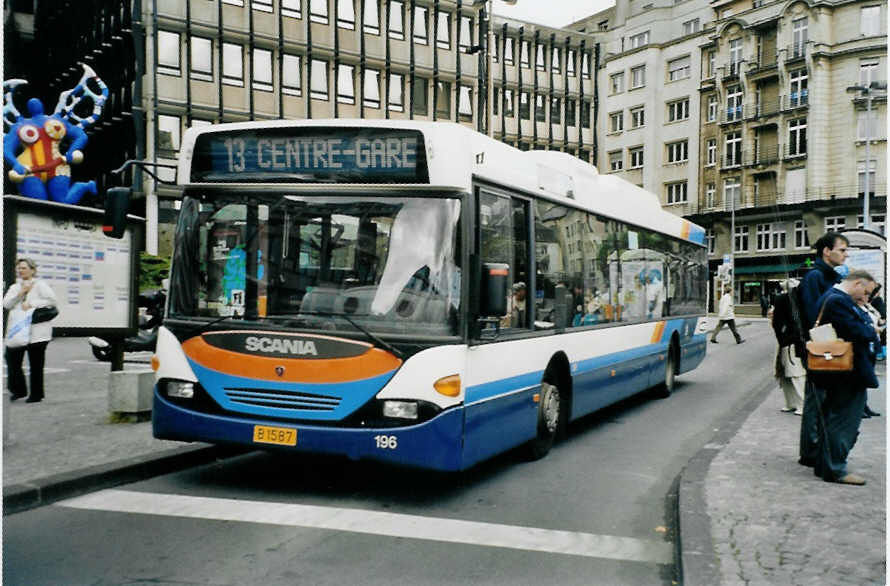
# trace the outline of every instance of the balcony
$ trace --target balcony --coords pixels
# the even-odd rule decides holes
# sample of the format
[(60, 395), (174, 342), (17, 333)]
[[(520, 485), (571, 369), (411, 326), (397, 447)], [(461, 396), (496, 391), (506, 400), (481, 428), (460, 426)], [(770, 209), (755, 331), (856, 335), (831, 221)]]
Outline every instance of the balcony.
[(798, 42), (800, 43), (795, 43), (786, 47), (785, 52), (785, 61), (786, 63), (798, 60), (803, 60), (806, 56), (806, 51), (807, 47), (805, 42)]
[(740, 122), (744, 119), (744, 106), (741, 103), (737, 106), (728, 108), (720, 112), (720, 123), (724, 124)]
[(808, 89), (804, 89), (799, 92), (793, 92), (786, 96), (781, 96), (782, 108), (783, 112), (808, 107)]
[(759, 103), (749, 104), (744, 107), (744, 115), (745, 119), (754, 119), (777, 114), (781, 108), (781, 98), (777, 98), (772, 100), (764, 100)]
[(779, 145), (758, 148), (751, 152), (744, 158), (745, 165), (750, 166), (758, 166), (776, 164), (779, 160)]
[(746, 153), (740, 150), (731, 155), (723, 155), (720, 160), (720, 170), (737, 169), (741, 169)]
[(723, 81), (730, 81), (738, 79), (741, 72), (743, 61), (739, 60), (740, 61), (732, 61), (720, 67), (722, 71), (722, 77)]
[(807, 156), (807, 146), (805, 140), (802, 145), (788, 144), (782, 146), (782, 153), (783, 159), (787, 161), (806, 158)]
[(751, 63), (748, 71), (748, 75), (761, 73), (777, 69), (778, 63), (778, 57), (775, 48), (772, 48), (764, 50), (760, 50), (756, 56), (755, 60)]

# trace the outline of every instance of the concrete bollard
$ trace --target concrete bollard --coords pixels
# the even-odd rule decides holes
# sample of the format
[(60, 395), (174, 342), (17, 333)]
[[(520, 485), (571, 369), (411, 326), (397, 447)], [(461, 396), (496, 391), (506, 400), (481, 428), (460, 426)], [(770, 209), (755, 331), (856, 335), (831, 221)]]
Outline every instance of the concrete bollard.
[(121, 419), (140, 420), (151, 414), (154, 379), (154, 372), (149, 369), (129, 369), (131, 370), (111, 371), (109, 381), (109, 410), (114, 418)]

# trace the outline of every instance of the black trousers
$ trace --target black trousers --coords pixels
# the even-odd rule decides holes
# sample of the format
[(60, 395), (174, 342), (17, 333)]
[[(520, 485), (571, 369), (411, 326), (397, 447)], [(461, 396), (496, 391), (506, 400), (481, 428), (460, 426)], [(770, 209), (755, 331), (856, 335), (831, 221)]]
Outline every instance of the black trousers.
[(44, 395), (44, 370), (46, 349), (49, 341), (28, 344), (26, 347), (14, 348), (6, 348), (6, 358), (8, 369), (8, 388), (12, 396), (23, 397), (28, 394), (23, 368), (24, 355), (27, 351), (30, 370), (30, 384), (31, 392), (30, 399), (42, 399)]

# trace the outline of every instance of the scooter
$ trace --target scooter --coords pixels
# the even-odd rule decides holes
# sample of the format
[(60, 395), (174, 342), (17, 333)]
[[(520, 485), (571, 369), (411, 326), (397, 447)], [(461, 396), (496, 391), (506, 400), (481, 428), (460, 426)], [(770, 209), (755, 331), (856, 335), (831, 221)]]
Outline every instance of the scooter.
[[(158, 329), (163, 319), (166, 296), (163, 290), (159, 290), (138, 295), (139, 310), (139, 329), (137, 335), (125, 338), (123, 342), (125, 352), (148, 351), (154, 351), (158, 334)], [(93, 354), (96, 359), (107, 362), (111, 360), (112, 345), (108, 340), (94, 336), (87, 338)]]

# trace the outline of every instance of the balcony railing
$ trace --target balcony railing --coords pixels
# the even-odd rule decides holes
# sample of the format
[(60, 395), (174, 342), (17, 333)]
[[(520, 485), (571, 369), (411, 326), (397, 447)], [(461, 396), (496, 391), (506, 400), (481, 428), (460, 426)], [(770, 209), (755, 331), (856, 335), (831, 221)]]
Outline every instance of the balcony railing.
[(731, 61), (722, 66), (723, 75), (722, 76), (724, 79), (729, 78), (734, 78), (739, 76), (743, 62), (741, 61)]
[(759, 103), (745, 105), (745, 118), (750, 119), (777, 114), (780, 110), (781, 102), (781, 98), (777, 98), (773, 100), (764, 100)]
[(776, 146), (761, 147), (750, 153), (750, 158), (745, 158), (745, 164), (750, 165), (767, 165), (776, 163), (779, 159), (779, 145), (774, 145)]
[(733, 154), (728, 156), (724, 154), (720, 160), (720, 169), (726, 169), (739, 168), (743, 165), (746, 152), (742, 151), (737, 151)]
[[(737, 211), (744, 209), (769, 206), (798, 204), (810, 201), (829, 201), (833, 199), (849, 199), (862, 198), (862, 191), (857, 191), (857, 187), (852, 185), (833, 185), (820, 188), (814, 188), (795, 193), (754, 191), (754, 188), (744, 188), (742, 193), (737, 196), (734, 205), (728, 200), (724, 201), (719, 193), (711, 206), (701, 204), (700, 212), (730, 212), (733, 208)], [(887, 183), (880, 183), (869, 189), (873, 197), (887, 197)]]
[(784, 144), (782, 150), (784, 159), (792, 159), (805, 158), (807, 155), (807, 145), (805, 141), (802, 145), (790, 144)]
[(720, 121), (723, 123), (738, 122), (742, 120), (744, 116), (744, 106), (740, 103), (738, 106), (727, 108), (721, 111)]
[(777, 52), (774, 47), (770, 49), (758, 51), (755, 61), (753, 64), (752, 71), (767, 69), (776, 67), (778, 63)]
[(808, 106), (808, 89), (804, 89), (799, 92), (793, 92), (786, 96), (781, 96), (782, 106), (782, 110), (791, 110), (799, 108), (803, 108)]
[(801, 42), (792, 44), (786, 47), (785, 60), (789, 61), (806, 58), (806, 42)]

